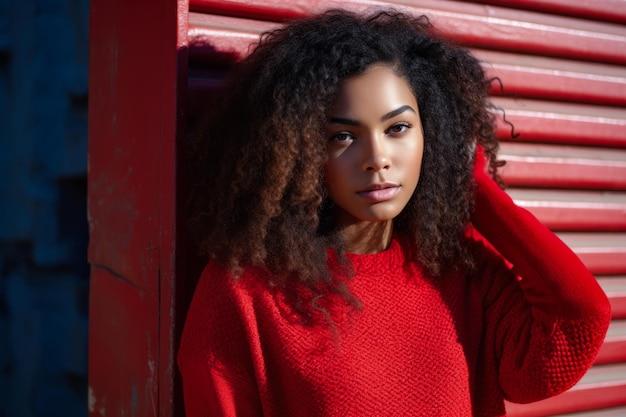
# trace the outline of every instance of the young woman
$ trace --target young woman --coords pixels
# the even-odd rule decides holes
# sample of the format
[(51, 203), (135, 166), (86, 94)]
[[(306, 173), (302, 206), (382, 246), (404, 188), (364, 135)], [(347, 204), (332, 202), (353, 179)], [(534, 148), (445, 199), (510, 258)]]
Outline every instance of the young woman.
[(188, 416), (504, 416), (504, 401), (531, 402), (557, 394), (574, 385), (592, 364), (604, 338), (610, 318), (609, 302), (593, 277), (571, 250), (527, 211), (516, 206), (493, 178), (498, 178), (493, 113), (487, 98), (488, 85), (478, 61), (466, 51), (434, 37), (427, 20), (393, 12), (364, 16), (333, 10), (265, 34), (255, 51), (235, 68), (202, 137), (204, 181), (196, 195), (195, 230), (200, 232), (209, 261), (199, 281), (187, 318), (178, 358)]

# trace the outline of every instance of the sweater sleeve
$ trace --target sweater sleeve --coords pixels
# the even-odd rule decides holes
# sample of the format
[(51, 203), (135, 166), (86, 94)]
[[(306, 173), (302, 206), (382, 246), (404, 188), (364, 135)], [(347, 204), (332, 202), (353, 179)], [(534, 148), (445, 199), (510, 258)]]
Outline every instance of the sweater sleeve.
[[(512, 271), (517, 277), (517, 283), (496, 285), (500, 289), (492, 293), (493, 303), (499, 307), (490, 310), (497, 317), (486, 317), (495, 322), (493, 329), (500, 384), (506, 398), (514, 402), (531, 402), (552, 396), (568, 389), (580, 379), (592, 364), (604, 340), (610, 319), (610, 306), (607, 298), (593, 276), (575, 254), (554, 234), (525, 209), (519, 207), (485, 172), (479, 161), (475, 174), (477, 185), (472, 223), (477, 230), (512, 266)], [(480, 152), (477, 157), (484, 158)]]
[(185, 410), (187, 417), (213, 417), (262, 416), (260, 399), (256, 385), (252, 363), (246, 340), (247, 338), (233, 299), (231, 279), (224, 269), (212, 261), (205, 269), (198, 283), (187, 315), (177, 359), (182, 378)]

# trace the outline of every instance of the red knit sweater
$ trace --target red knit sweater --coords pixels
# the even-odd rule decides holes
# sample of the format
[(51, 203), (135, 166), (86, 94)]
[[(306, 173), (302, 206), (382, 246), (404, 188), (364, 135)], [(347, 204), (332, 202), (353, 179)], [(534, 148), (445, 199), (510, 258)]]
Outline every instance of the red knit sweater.
[(611, 316), (608, 301), (594, 279), (571, 251), (526, 211), (515, 206), (493, 183), (480, 185), (476, 205), (481, 214), (473, 223), (515, 267), (477, 240), (472, 247), (478, 268), (472, 273), (459, 272), (432, 281), (421, 274), (419, 268), (407, 260), (400, 240), (395, 238), (387, 251), (369, 255), (349, 255), (357, 275), (349, 281), (349, 288), (362, 304), (362, 310), (354, 310), (339, 299), (325, 301), (335, 326), (336, 335), (322, 317), (315, 325), (304, 325), (277, 292), (266, 286), (266, 270), (248, 268), (236, 283), (218, 262), (210, 262), (199, 281), (184, 329), (178, 359), (182, 376), (187, 416), (343, 416), (505, 416), (504, 398), (514, 402), (530, 402), (560, 393), (578, 381), (592, 363), (602, 343)]

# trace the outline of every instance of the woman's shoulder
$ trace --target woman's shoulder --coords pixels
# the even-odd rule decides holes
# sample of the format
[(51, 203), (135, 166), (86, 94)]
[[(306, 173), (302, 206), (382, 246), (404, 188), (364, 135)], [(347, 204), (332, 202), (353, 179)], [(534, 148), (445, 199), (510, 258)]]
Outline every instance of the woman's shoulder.
[(185, 325), (187, 333), (196, 335), (192, 339), (202, 339), (214, 345), (230, 340), (243, 334), (243, 323), (255, 302), (255, 297), (264, 297), (265, 291), (257, 291), (253, 286), (258, 286), (260, 281), (256, 275), (262, 273), (261, 269), (251, 268), (245, 268), (241, 274), (234, 274), (229, 266), (219, 261), (211, 260), (206, 264), (197, 284), (188, 310)]
[(233, 296), (234, 294), (258, 289), (259, 286), (266, 285), (270, 278), (270, 272), (264, 267), (247, 266), (234, 268), (223, 262), (218, 260), (209, 260), (205, 266), (200, 276), (195, 292), (205, 293), (211, 297), (222, 296), (229, 298)]

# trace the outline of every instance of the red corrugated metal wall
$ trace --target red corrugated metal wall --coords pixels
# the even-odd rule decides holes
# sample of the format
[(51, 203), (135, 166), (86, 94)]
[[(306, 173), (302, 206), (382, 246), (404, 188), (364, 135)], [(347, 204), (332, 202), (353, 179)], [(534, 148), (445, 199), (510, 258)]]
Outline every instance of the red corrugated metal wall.
[(561, 396), (531, 405), (508, 405), (509, 416), (626, 416), (626, 0), (497, 0), (478, 2), (435, 0), (377, 2), (364, 0), (298, 0), (287, 2), (276, 0), (191, 0), (189, 20), (190, 62), (190, 111), (194, 113), (203, 97), (219, 81), (225, 58), (245, 56), (261, 32), (291, 18), (307, 15), (331, 7), (342, 7), (357, 10), (388, 5), (428, 15), (443, 34), (468, 46), (483, 60), (487, 73), (502, 80), (504, 90), (494, 84), (493, 101), (504, 109), (520, 137), (512, 142), (509, 126), (501, 124), (502, 157), (509, 161), (503, 172), (510, 193), (519, 204), (529, 209), (558, 234), (583, 258), (611, 299), (614, 319), (607, 338), (596, 364), (578, 385)]
[(90, 304), (89, 415), (183, 415), (180, 387), (173, 360), (187, 302), (193, 288), (194, 266), (180, 225), (186, 185), (180, 156), (184, 154), (183, 134), (187, 120), (198, 111), (206, 95), (219, 83), (231, 59), (245, 55), (260, 33), (286, 20), (334, 7), (360, 9), (389, 5), (428, 15), (443, 34), (472, 48), (484, 62), (488, 75), (501, 77), (505, 94), (495, 85), (492, 99), (503, 108), (521, 136), (515, 141), (509, 140), (509, 126), (501, 124), (502, 156), (510, 162), (503, 171), (512, 196), (557, 232), (583, 259), (609, 295), (613, 308), (613, 323), (596, 364), (577, 386), (559, 397), (526, 406), (509, 405), (510, 416), (626, 416), (626, 0), (496, 0), (476, 2), (437, 0), (403, 1), (339, 0), (190, 0), (149, 1), (143, 0), (93, 0), (91, 4), (90, 41), (89, 167), (90, 260), (92, 271)]

